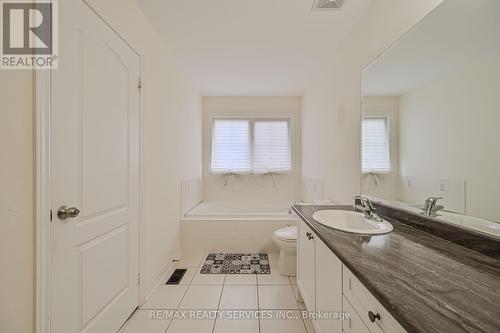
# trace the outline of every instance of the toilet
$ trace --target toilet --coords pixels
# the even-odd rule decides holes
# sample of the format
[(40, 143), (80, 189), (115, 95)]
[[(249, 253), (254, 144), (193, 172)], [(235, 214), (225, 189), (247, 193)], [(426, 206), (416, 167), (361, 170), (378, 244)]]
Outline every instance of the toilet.
[(297, 226), (288, 226), (283, 228), (282, 228), (275, 231), (273, 237), (275, 243), (280, 250), (279, 259), (279, 274), (286, 276), (296, 276), (296, 258), (297, 250), (296, 246), (297, 244)]

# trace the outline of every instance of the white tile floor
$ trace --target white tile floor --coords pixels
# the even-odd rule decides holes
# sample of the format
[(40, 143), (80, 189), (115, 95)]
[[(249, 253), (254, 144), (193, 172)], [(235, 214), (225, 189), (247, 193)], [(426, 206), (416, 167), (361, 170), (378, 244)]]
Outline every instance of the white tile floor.
[[(206, 256), (189, 255), (184, 257), (177, 263), (175, 268), (188, 268), (180, 284), (168, 286), (163, 283), (157, 288), (148, 300), (140, 309), (136, 311), (123, 327), (120, 333), (273, 333), (315, 333), (310, 321), (304, 321), (299, 311), (305, 308), (298, 295), (295, 278), (289, 278), (279, 275), (277, 268), (277, 256), (271, 254), (270, 261), (272, 274), (266, 275), (228, 275), (200, 274), (200, 268)], [(176, 312), (190, 315), (197, 310), (203, 311), (202, 316), (210, 314), (208, 318), (201, 319), (179, 318), (170, 319), (166, 317), (158, 319), (150, 319), (153, 312), (157, 317), (166, 313)], [(272, 319), (244, 318), (234, 319), (235, 310), (242, 310), (241, 315), (246, 316), (259, 310), (268, 315), (272, 314)], [(287, 318), (277, 318), (285, 313)]]

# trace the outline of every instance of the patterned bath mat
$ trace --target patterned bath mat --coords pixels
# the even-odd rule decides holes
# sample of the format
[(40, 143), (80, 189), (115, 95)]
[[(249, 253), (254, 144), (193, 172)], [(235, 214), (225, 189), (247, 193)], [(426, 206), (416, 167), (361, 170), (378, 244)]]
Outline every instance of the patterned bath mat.
[(214, 253), (207, 256), (206, 260), (201, 269), (201, 274), (269, 274), (271, 273), (268, 256), (267, 254), (240, 254), (242, 253), (234, 254)]

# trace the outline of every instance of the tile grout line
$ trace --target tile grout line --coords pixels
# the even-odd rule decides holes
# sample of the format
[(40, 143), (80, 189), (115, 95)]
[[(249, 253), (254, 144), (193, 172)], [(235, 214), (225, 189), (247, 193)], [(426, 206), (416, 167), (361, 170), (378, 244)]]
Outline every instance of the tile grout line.
[[(260, 299), (259, 286), (258, 279), (258, 275), (257, 273), (255, 277), (256, 281), (257, 297), (257, 315), (261, 314), (260, 313)], [(261, 320), (259, 315), (258, 318), (258, 332), (261, 333)], [(268, 259), (269, 261), (269, 258)]]
[[(178, 312), (184, 298), (191, 285), (191, 281), (190, 283), (187, 287), (180, 301), (175, 310), (175, 312)], [(166, 333), (168, 333), (167, 332), (171, 325), (174, 320), (175, 319), (171, 319), (169, 323), (165, 332)]]
[(222, 286), (221, 293), (219, 299), (219, 301), (217, 307), (216, 316), (213, 325), (212, 329), (212, 333), (214, 333), (217, 320), (218, 314), (219, 309), (220, 311), (220, 306), (224, 290), (225, 286), (225, 282), (227, 275), (228, 274), (225, 274)]
[[(195, 272), (192, 278), (187, 286), (186, 290), (177, 307), (176, 311), (180, 311), (180, 307), (184, 298), (187, 293), (187, 292), (193, 284), (192, 283), (195, 277), (198, 272), (198, 269), (202, 266), (203, 258), (203, 256), (198, 265), (195, 269)], [(168, 330), (173, 321), (173, 319), (172, 319), (169, 324), (165, 333), (167, 333)], [(212, 329), (212, 333), (215, 327), (215, 321)], [(219, 301), (220, 303), (220, 298)], [(221, 293), (222, 295), (222, 292)]]
[[(187, 292), (191, 286), (192, 280), (193, 280), (197, 270), (197, 268), (196, 269), (195, 273), (187, 285), (187, 287), (180, 301), (175, 310), (177, 312), (179, 311), (180, 305), (181, 305), (184, 298)], [(175, 319), (171, 319), (164, 333), (168, 333), (167, 332), (171, 325), (174, 320)], [(197, 267), (198, 267), (201, 263), (201, 260), (200, 262)], [(185, 267), (187, 269), (191, 267)]]
[(295, 293), (291, 279), (288, 277), (292, 290), (292, 291), (294, 294), (294, 295), (299, 313), (299, 315), (303, 324), (305, 332), (308, 333), (307, 327), (305, 323), (305, 321), (302, 315), (302, 310), (300, 309), (299, 298), (299, 294), (300, 292), (297, 285), (297, 294), (295, 294)]

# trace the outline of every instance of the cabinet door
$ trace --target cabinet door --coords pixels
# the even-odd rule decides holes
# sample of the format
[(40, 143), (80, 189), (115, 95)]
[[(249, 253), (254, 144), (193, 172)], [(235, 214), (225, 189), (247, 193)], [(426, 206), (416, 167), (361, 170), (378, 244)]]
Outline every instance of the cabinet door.
[(298, 225), (297, 247), (297, 284), (304, 300), (305, 305), (310, 312), (315, 312), (315, 244), (314, 234), (304, 222), (300, 221)]
[[(316, 312), (326, 313), (325, 314), (334, 312), (338, 313), (342, 312), (342, 263), (320, 239), (315, 241), (315, 259), (316, 279), (315, 283), (316, 295)], [(342, 321), (338, 319), (317, 319), (318, 333), (342, 333)]]
[(343, 329), (345, 333), (370, 333), (369, 329), (366, 326), (359, 316), (355, 311), (347, 299), (344, 296), (343, 300), (344, 306), (344, 312), (350, 314), (350, 318), (343, 321)]

